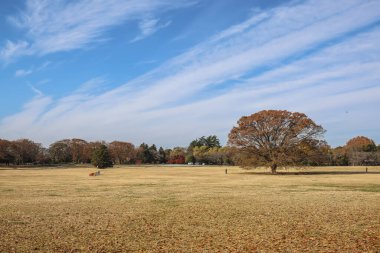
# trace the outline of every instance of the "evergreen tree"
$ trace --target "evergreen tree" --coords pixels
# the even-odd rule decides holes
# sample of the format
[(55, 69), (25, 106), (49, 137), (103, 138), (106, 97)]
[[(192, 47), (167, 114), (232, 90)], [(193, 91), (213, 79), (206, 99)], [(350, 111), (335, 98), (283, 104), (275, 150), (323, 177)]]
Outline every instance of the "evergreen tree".
[(103, 168), (112, 167), (112, 161), (109, 154), (108, 149), (106, 145), (102, 145), (97, 148), (94, 151), (92, 155), (91, 163), (96, 167), (99, 168)]
[(166, 154), (163, 148), (161, 147), (160, 147), (158, 152), (159, 156), (159, 162), (160, 164), (168, 162), (167, 161), (167, 159)]
[(149, 163), (152, 163), (157, 164), (155, 163), (159, 162), (159, 155), (157, 151), (156, 145), (154, 144), (152, 144), (149, 148)]

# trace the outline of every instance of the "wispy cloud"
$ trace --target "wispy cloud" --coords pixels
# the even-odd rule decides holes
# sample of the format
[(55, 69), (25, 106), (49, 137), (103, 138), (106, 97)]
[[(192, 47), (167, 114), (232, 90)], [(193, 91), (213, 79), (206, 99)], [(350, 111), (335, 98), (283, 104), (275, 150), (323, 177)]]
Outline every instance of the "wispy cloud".
[[(25, 40), (17, 42), (7, 41), (0, 54), (0, 58), (4, 61), (9, 61), (20, 56), (34, 54), (42, 55), (57, 52), (85, 48), (96, 43), (104, 40), (104, 34), (107, 29), (122, 24), (123, 22), (140, 20), (142, 16), (149, 16), (153, 17), (168, 10), (173, 9), (186, 7), (195, 3), (191, 1), (180, 0), (175, 2), (167, 0), (110, 0), (106, 2), (99, 0), (91, 1), (87, 0), (71, 1), (56, 0), (58, 1), (28, 0), (25, 9), (20, 15), (9, 17), (8, 20), (16, 26), (26, 31)], [(141, 39), (148, 36), (159, 29), (165, 26), (165, 24), (158, 24), (158, 19), (153, 18), (141, 21), (140, 26), (142, 32)]]
[(38, 72), (44, 69), (49, 65), (50, 65), (50, 62), (47, 61), (42, 64), (36, 67), (34, 67), (34, 66), (29, 69), (19, 69), (15, 71), (15, 77), (22, 77), (27, 76), (35, 72)]
[(26, 70), (22, 69), (18, 69), (17, 71), (16, 69), (15, 76), (16, 77), (20, 77), (29, 75), (34, 72), (30, 69)]
[(44, 96), (43, 93), (32, 85), (29, 84), (29, 86), (34, 93), (35, 93), (37, 98), (42, 98)]
[(29, 47), (29, 43), (25, 41), (12, 42), (12, 41), (7, 40), (4, 46), (0, 51), (0, 60), (1, 60), (7, 64), (11, 62), (15, 57), (18, 57), (23, 55), (27, 55), (32, 53)]
[(75, 92), (74, 90), (74, 94), (95, 94), (100, 92), (103, 91), (107, 82), (107, 80), (103, 77), (97, 77), (92, 79), (91, 79), (79, 86), (79, 87)]
[[(186, 145), (193, 138), (209, 134), (217, 134), (223, 139), (239, 117), (262, 109), (275, 108), (305, 112), (328, 129), (336, 129), (342, 121), (346, 132), (341, 135), (337, 133), (327, 136), (335, 143), (343, 142), (349, 138), (348, 133), (365, 129), (369, 132), (380, 128), (380, 122), (375, 116), (373, 108), (380, 107), (380, 75), (378, 71), (380, 64), (380, 47), (377, 42), (380, 35), (380, 29), (377, 24), (380, 20), (380, 2), (355, 0), (349, 1), (322, 1), (318, 0), (293, 4), (253, 15), (250, 19), (219, 33), (152, 71), (115, 89), (99, 94), (84, 92), (78, 97), (76, 93), (58, 100), (47, 103), (29, 104), (21, 114), (5, 118), (0, 126), (0, 135), (17, 138), (24, 128), (31, 135), (46, 143), (62, 138), (78, 136), (89, 139), (125, 139), (139, 143), (149, 138), (152, 142), (169, 146), (180, 144)], [(23, 122), (22, 117), (35, 106), (34, 119)], [(341, 118), (337, 123), (333, 118)], [(370, 137), (380, 139), (379, 135)], [(350, 111), (349, 117), (345, 112)], [(46, 130), (38, 131), (42, 127)]]
[(131, 42), (135, 42), (143, 39), (151, 35), (161, 29), (166, 27), (170, 25), (171, 21), (168, 21), (164, 23), (160, 23), (160, 20), (156, 18), (146, 18), (141, 21), (140, 20), (139, 26), (141, 33), (141, 34), (134, 38)]
[[(5, 133), (11, 138), (29, 138), (42, 129), (38, 130), (39, 127), (37, 121), (38, 117), (45, 111), (48, 105), (52, 103), (52, 98), (38, 94), (32, 100), (25, 104), (22, 111), (14, 115), (4, 119), (1, 126), (1, 132)], [(26, 128), (19, 127), (12, 129), (15, 125), (21, 125)]]

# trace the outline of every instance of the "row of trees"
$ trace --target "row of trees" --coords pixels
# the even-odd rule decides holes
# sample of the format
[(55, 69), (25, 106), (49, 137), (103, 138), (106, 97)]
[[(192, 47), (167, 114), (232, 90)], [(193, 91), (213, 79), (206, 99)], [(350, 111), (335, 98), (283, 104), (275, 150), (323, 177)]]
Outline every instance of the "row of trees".
[(161, 164), (165, 163), (176, 164), (182, 164), (190, 162), (196, 163), (197, 162), (211, 164), (222, 164), (226, 162), (227, 148), (221, 148), (219, 140), (216, 136), (210, 136), (208, 137), (202, 137), (192, 142), (188, 148), (178, 147), (171, 149), (157, 148), (156, 145), (150, 145), (143, 143), (136, 148), (132, 143), (119, 141), (114, 141), (110, 143), (102, 142), (90, 142), (80, 139), (66, 139), (57, 141), (50, 145), (49, 148), (45, 148), (40, 144), (27, 139), (11, 141), (0, 139), (0, 163), (8, 165), (13, 164), (17, 165), (34, 164), (55, 164), (74, 163), (78, 164), (94, 162), (103, 152), (111, 164)]
[[(108, 147), (105, 142), (87, 142), (81, 139), (61, 140), (51, 144), (49, 148), (45, 148), (40, 144), (27, 139), (23, 139), (11, 141), (0, 139), (0, 163), (8, 165), (13, 164), (17, 165), (34, 164), (49, 164), (56, 163), (54, 164), (69, 163), (89, 163), (94, 160), (94, 156), (100, 151), (106, 149), (106, 155), (109, 155)], [(110, 145), (110, 147), (114, 147)]]
[(227, 146), (222, 147), (217, 136), (213, 135), (207, 137), (203, 136), (192, 141), (187, 148), (183, 147), (176, 147), (172, 149), (157, 148), (155, 144), (151, 145), (144, 143), (137, 147), (128, 142), (114, 141), (110, 143), (102, 142), (90, 142), (80, 139), (67, 139), (58, 141), (45, 148), (40, 144), (27, 139), (11, 141), (0, 139), (0, 163), (8, 165), (13, 164), (31, 164), (92, 163), (99, 167), (106, 167), (115, 164), (160, 164), (164, 163), (177, 164), (191, 163), (196, 164), (222, 164), (246, 166), (271, 166), (273, 174), (278, 166), (299, 165), (376, 165), (380, 164), (380, 146), (376, 146), (375, 141), (363, 136), (358, 136), (348, 141), (345, 146), (332, 149), (323, 139), (324, 129), (302, 113), (272, 110), (268, 110), (242, 117), (230, 132)]
[[(13, 164), (21, 165), (24, 164), (35, 164), (90, 163), (94, 158), (94, 154), (105, 147), (111, 164), (161, 164), (165, 163), (176, 164), (192, 163), (193, 164), (206, 164), (229, 165), (236, 164), (244, 166), (261, 163), (254, 161), (255, 157), (251, 157), (253, 151), (245, 152), (241, 149), (229, 146), (221, 147), (219, 139), (215, 136), (202, 137), (191, 142), (187, 148), (181, 147), (177, 147), (170, 149), (157, 148), (154, 144), (150, 146), (144, 143), (137, 147), (128, 142), (116, 141), (110, 143), (100, 142), (89, 142), (79, 139), (71, 139), (61, 140), (51, 144), (49, 148), (45, 148), (40, 144), (27, 139), (12, 141), (4, 140), (0, 139), (0, 163), (8, 165)], [(298, 150), (298, 159), (297, 164), (312, 165), (338, 165), (342, 166), (351, 165), (376, 165), (380, 164), (380, 146), (376, 146), (375, 141), (363, 136), (358, 136), (348, 141), (346, 145), (344, 146), (331, 149), (324, 141), (313, 142), (308, 144), (318, 148), (308, 149), (304, 146)], [(205, 142), (206, 139), (212, 139), (212, 142)], [(291, 159), (289, 153), (287, 159)], [(283, 159), (281, 156), (277, 159)]]
[(220, 141), (215, 134), (207, 137), (203, 136), (192, 141), (187, 148), (183, 147), (176, 147), (172, 149), (163, 149), (161, 146), (158, 150), (154, 144), (150, 146), (148, 144), (142, 143), (135, 151), (135, 157), (132, 161), (137, 163), (160, 164), (164, 163), (175, 164), (183, 164), (187, 163), (198, 164), (216, 164), (220, 165), (225, 164), (233, 164), (231, 151), (232, 149), (228, 147), (223, 147), (220, 145)]

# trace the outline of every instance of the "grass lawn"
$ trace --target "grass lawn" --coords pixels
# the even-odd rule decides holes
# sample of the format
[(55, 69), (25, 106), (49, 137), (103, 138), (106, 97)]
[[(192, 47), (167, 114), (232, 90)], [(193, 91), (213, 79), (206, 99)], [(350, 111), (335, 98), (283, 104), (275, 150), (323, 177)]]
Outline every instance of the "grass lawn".
[(0, 169), (0, 252), (283, 252), (380, 252), (380, 167), (369, 167), (369, 173), (365, 173), (365, 167), (334, 167), (281, 171), (279, 175), (269, 175), (263, 170), (243, 170), (237, 167), (142, 167), (118, 167), (102, 170), (100, 176), (88, 177), (89, 173), (97, 170), (89, 168)]

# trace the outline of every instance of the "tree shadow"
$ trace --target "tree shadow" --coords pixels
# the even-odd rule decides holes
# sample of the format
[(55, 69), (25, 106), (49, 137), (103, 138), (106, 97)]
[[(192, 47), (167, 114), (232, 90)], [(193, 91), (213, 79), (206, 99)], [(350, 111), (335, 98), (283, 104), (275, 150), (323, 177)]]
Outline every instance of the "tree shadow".
[(380, 174), (380, 172), (378, 171), (367, 171), (369, 172), (361, 171), (313, 171), (287, 172), (278, 172), (275, 174), (270, 173), (272, 172), (255, 172), (252, 171), (248, 172), (242, 172), (239, 174), (258, 175), (271, 175), (275, 176), (278, 175), (282, 176), (291, 175), (349, 175), (368, 174)]

